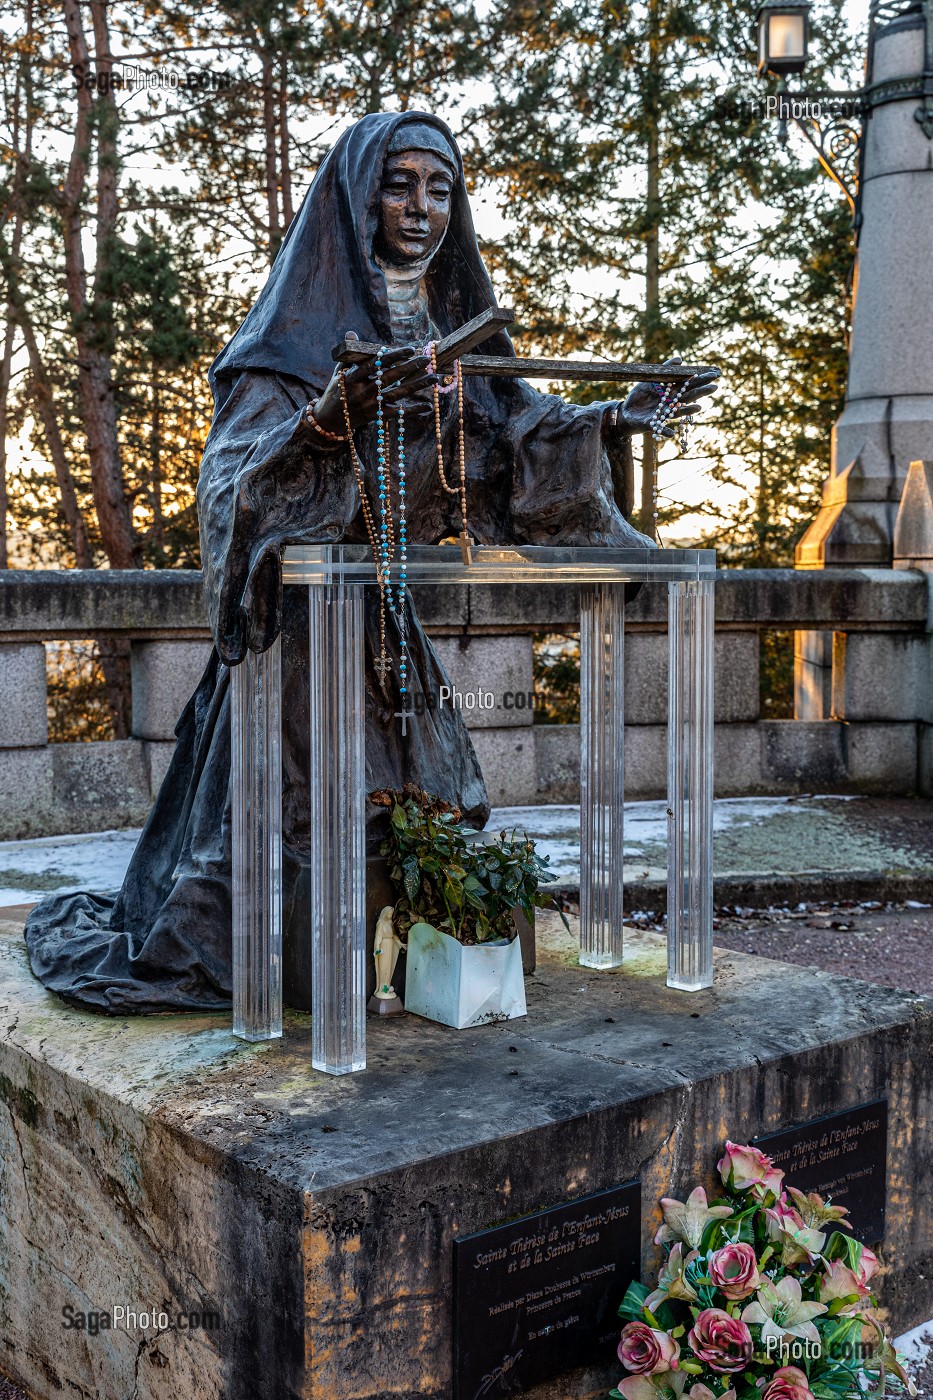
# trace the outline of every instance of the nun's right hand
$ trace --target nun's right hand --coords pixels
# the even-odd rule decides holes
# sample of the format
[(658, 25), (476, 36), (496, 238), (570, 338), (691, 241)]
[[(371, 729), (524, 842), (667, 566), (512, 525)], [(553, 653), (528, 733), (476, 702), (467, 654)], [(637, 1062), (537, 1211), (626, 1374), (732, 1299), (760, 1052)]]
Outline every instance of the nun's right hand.
[[(346, 435), (348, 418), (353, 429), (376, 419), (378, 409), (378, 391), (376, 357), (370, 357), (343, 371), (337, 367), (324, 393), (313, 407), (314, 417), (327, 433)], [(393, 414), (399, 401), (404, 400), (406, 415), (425, 416), (432, 411), (432, 399), (426, 393), (438, 380), (430, 368), (430, 361), (421, 348), (413, 346), (389, 348), (381, 357), (381, 379), (384, 410)]]

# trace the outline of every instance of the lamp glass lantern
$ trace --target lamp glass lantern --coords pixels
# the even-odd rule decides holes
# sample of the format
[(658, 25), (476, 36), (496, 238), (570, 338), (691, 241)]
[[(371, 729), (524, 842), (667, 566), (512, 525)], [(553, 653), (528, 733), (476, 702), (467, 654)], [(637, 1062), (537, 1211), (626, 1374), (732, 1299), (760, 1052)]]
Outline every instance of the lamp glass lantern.
[(783, 76), (802, 72), (807, 62), (809, 37), (809, 3), (782, 3), (778, 0), (767, 0), (758, 11), (758, 71), (760, 75), (769, 73)]

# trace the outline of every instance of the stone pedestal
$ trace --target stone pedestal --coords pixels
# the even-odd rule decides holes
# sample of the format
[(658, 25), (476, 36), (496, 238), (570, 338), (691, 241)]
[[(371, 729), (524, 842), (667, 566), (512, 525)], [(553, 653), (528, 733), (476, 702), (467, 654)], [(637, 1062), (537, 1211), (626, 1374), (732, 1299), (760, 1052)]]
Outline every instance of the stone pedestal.
[[(229, 1017), (102, 1018), (68, 1009), (30, 978), (20, 926), (0, 927), (0, 1365), (38, 1397), (61, 1393), (159, 1400), (444, 1400), (451, 1395), (453, 1240), (461, 1235), (639, 1177), (643, 1188), (643, 1269), (654, 1270), (658, 1199), (710, 1178), (720, 1146), (885, 1096), (889, 1104), (888, 1229), (878, 1287), (897, 1332), (933, 1313), (933, 1212), (929, 1210), (933, 1026), (930, 1004), (912, 995), (731, 953), (721, 955), (715, 985), (687, 999), (666, 989), (663, 941), (631, 934), (623, 969), (593, 973), (577, 966), (575, 940), (544, 915), (538, 972), (528, 980), (528, 1018), (460, 1033), (406, 1016), (371, 1023), (367, 1075), (338, 1078), (312, 1072), (310, 1017), (288, 1014), (283, 1040), (250, 1045), (233, 1041)], [(528, 1392), (537, 1400), (602, 1396), (619, 1372), (610, 1358)], [(91, 1335), (64, 1322), (119, 1307), (135, 1312), (137, 1321)]]

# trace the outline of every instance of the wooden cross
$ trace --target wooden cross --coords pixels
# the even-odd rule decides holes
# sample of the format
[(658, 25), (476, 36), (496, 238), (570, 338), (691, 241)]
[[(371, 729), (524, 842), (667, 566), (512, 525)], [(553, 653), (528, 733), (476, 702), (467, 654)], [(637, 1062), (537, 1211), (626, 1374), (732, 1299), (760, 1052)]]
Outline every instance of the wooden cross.
[[(715, 367), (695, 364), (656, 364), (639, 362), (589, 361), (548, 358), (525, 358), (468, 354), (470, 350), (486, 341), (496, 332), (515, 321), (513, 313), (505, 309), (491, 307), (436, 344), (437, 369), (445, 369), (459, 359), (462, 371), (467, 375), (519, 378), (541, 378), (592, 381), (644, 381), (680, 383)], [(376, 344), (345, 338), (333, 350), (334, 360), (348, 366), (375, 356), (381, 347)]]

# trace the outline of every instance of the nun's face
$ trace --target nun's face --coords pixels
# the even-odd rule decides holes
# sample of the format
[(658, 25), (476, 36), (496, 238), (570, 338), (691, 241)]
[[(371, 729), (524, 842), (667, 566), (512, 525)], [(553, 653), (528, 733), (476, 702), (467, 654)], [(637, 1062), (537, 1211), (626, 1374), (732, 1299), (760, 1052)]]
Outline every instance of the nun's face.
[(384, 166), (380, 202), (379, 253), (390, 261), (399, 264), (415, 262), (434, 253), (442, 242), (449, 222), (453, 174), (447, 162), (431, 151), (412, 150), (389, 155)]

